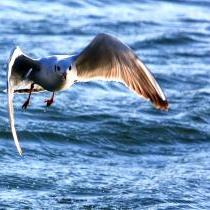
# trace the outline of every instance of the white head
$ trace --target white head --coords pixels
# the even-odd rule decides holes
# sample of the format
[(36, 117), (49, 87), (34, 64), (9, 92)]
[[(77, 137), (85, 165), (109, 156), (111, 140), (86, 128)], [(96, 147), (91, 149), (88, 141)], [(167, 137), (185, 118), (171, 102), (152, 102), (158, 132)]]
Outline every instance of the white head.
[(57, 89), (61, 88), (62, 89), (66, 89), (70, 87), (77, 79), (77, 72), (75, 64), (75, 59), (76, 61), (77, 56), (58, 55), (55, 56), (48, 57), (44, 58), (41, 58), (39, 61), (41, 65), (42, 69), (42, 74), (38, 74), (39, 76), (38, 80), (41, 86), (42, 86), (46, 89), (52, 91), (53, 89)]
[(53, 69), (55, 73), (56, 74), (60, 77), (65, 80), (67, 79), (68, 72), (72, 70), (72, 65), (71, 60), (67, 59), (69, 60), (65, 59), (60, 59), (62, 60), (58, 60), (54, 65)]
[(67, 82), (67, 83), (72, 85), (77, 79), (77, 75), (76, 68), (74, 62), (76, 58), (76, 56), (70, 56), (66, 57), (62, 57), (62, 58), (57, 60), (54, 64), (53, 70), (58, 77), (63, 78), (61, 79)]

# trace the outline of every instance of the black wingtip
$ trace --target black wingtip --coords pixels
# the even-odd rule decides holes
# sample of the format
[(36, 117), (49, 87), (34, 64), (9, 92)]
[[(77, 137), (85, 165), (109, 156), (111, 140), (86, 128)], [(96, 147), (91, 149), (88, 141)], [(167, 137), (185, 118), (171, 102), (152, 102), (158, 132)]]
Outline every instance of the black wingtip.
[(164, 111), (168, 111), (169, 107), (169, 104), (167, 100), (159, 100), (158, 103), (155, 104), (155, 106), (156, 108)]

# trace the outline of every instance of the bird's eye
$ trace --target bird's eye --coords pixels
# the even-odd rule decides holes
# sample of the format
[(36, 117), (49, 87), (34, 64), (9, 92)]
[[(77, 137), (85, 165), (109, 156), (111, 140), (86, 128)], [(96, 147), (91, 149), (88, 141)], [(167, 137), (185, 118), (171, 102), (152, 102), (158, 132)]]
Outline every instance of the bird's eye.
[(69, 70), (71, 70), (71, 64), (69, 67)]
[(57, 65), (57, 70), (60, 71), (60, 67), (58, 66)]

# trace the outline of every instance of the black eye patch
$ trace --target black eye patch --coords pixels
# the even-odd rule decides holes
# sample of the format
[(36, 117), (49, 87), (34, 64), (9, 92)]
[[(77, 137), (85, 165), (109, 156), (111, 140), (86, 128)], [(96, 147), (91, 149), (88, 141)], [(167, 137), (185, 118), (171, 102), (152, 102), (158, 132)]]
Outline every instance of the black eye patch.
[(69, 67), (69, 70), (71, 70), (71, 64)]
[(60, 67), (58, 66), (57, 65), (57, 70), (60, 71)]

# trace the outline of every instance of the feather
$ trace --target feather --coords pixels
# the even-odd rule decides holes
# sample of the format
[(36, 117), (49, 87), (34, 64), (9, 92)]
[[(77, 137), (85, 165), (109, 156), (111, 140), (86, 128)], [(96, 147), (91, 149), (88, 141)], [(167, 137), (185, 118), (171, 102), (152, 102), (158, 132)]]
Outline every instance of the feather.
[(116, 38), (112, 36), (105, 34), (98, 34), (92, 41), (80, 54), (77, 59), (75, 63), (76, 64), (78, 80), (81, 81), (86, 81), (99, 79), (116, 81), (124, 83), (127, 87), (138, 94), (138, 95), (150, 100), (154, 104), (156, 108), (166, 110), (168, 109), (168, 103), (164, 94), (154, 77), (149, 70), (127, 45), (124, 44)]

